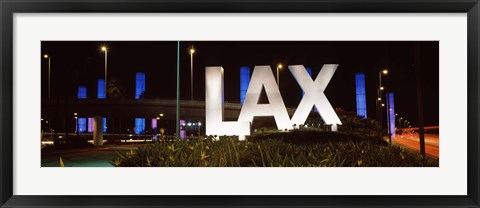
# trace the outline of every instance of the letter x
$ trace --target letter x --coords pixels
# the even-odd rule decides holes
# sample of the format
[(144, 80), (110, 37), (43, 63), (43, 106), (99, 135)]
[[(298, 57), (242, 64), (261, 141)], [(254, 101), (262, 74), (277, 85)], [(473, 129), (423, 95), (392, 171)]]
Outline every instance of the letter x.
[(326, 124), (333, 125), (342, 124), (340, 120), (324, 93), (324, 89), (325, 90), (329, 82), (333, 76), (339, 64), (327, 64), (322, 67), (320, 72), (314, 82), (311, 78), (303, 65), (295, 65), (289, 66), (289, 69), (304, 92), (304, 95), (291, 120), (291, 123), (297, 125), (304, 124), (314, 105), (317, 108), (318, 112)]

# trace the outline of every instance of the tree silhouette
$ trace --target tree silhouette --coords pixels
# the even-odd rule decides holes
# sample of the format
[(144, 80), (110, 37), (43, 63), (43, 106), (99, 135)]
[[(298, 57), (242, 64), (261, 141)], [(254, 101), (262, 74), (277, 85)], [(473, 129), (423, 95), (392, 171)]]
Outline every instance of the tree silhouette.
[(121, 98), (125, 96), (125, 89), (122, 84), (118, 79), (114, 77), (110, 77), (108, 80), (107, 89), (107, 93), (109, 98)]

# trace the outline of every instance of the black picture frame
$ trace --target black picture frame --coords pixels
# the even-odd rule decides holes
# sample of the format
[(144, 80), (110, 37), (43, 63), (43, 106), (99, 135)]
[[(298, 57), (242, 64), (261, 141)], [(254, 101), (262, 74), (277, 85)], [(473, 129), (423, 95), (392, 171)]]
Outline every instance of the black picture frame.
[[(0, 132), (1, 136), (0, 147), (1, 158), (0, 169), (0, 201), (1, 207), (187, 207), (222, 207), (226, 206), (245, 207), (370, 207), (374, 206), (387, 207), (479, 207), (479, 163), (479, 135), (478, 120), (479, 67), (480, 54), (479, 49), (479, 21), (480, 5), (478, 0), (411, 0), (407, 1), (389, 0), (380, 1), (376, 0), (264, 0), (249, 1), (245, 0), (138, 0), (91, 0), (87, 1), (47, 0), (0, 0), (1, 18), (1, 48), (0, 115), (1, 121)], [(468, 13), (468, 125), (468, 191), (468, 195), (462, 196), (338, 196), (35, 196), (13, 195), (13, 136), (13, 75), (13, 14), (18, 13), (87, 13), (115, 13), (119, 12), (152, 13), (160, 12), (165, 13), (209, 12), (218, 13), (256, 13), (260, 12), (273, 13), (325, 13), (415, 13), (419, 12), (430, 13)], [(416, 188), (422, 188), (422, 184), (418, 184)]]

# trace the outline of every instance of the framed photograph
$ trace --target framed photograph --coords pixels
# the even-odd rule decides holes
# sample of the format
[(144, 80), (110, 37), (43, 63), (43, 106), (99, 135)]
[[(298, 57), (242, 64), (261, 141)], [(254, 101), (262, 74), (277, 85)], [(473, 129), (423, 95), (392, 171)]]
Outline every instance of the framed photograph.
[(378, 206), (417, 207), (424, 206), (479, 207), (478, 136), (479, 0), (461, 1), (326, 1), (318, 0), (301, 2), (272, 0), (250, 2), (238, 1), (100, 1), (77, 2), (40, 0), (36, 1), (2, 1), (1, 66), (1, 207), (172, 207), (262, 207), (347, 207)]

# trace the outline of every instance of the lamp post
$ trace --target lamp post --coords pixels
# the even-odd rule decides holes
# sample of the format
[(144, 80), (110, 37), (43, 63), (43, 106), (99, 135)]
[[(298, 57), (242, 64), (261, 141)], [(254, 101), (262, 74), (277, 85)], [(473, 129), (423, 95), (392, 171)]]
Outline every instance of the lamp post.
[(161, 118), (162, 117), (165, 115), (162, 113), (160, 113), (159, 116), (156, 117), (157, 123), (157, 129), (156, 127), (157, 132), (155, 133), (159, 133), (159, 121)]
[(282, 69), (283, 67), (283, 66), (281, 63), (277, 65), (276, 70), (277, 85), (279, 86), (279, 69)]
[(381, 128), (381, 132), (380, 136), (382, 140), (383, 138), (383, 121), (382, 108), (384, 105), (382, 102), (382, 92), (384, 89), (384, 87), (382, 85), (382, 75), (386, 75), (388, 74), (388, 70), (386, 69), (382, 69), (384, 70), (379, 71), (379, 85), (377, 91), (377, 110)]
[[(104, 52), (104, 70), (105, 76), (104, 74), (105, 82), (105, 92), (109, 92), (107, 90), (107, 63), (108, 65), (107, 59), (108, 49), (106, 45), (102, 45), (104, 46), (100, 46), (102, 47), (100, 48), (102, 52)], [(107, 93), (104, 94), (107, 95)]]
[(175, 139), (177, 140), (179, 139), (180, 129), (180, 116), (179, 118), (180, 110), (180, 106), (179, 102), (180, 98), (180, 65), (179, 67), (180, 61), (180, 41), (177, 41), (177, 54), (176, 73), (176, 128)]
[(157, 122), (156, 126), (157, 125), (155, 129), (151, 130), (154, 131), (152, 130), (156, 131), (154, 133), (158, 134), (159, 132), (158, 128), (158, 124), (160, 119), (160, 117), (156, 117)]
[(43, 58), (44, 57), (46, 59), (48, 59), (48, 97), (49, 101), (51, 97), (51, 86), (50, 82), (51, 83), (50, 79), (51, 75), (51, 58), (48, 54), (44, 54)]
[(79, 133), (78, 130), (78, 114), (76, 113), (74, 113), (75, 125), (75, 131), (78, 138)]
[(402, 125), (402, 118), (403, 120), (402, 116), (399, 120), (399, 126), (401, 129)]
[(191, 66), (191, 100), (193, 100), (193, 55), (195, 52), (195, 48), (192, 46), (189, 50)]
[(200, 138), (201, 127), (202, 123), (200, 122), (198, 122), (198, 137)]

